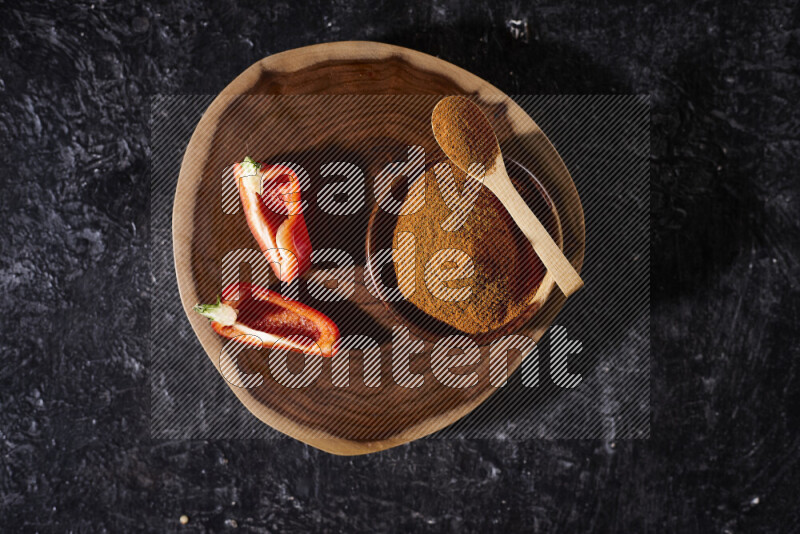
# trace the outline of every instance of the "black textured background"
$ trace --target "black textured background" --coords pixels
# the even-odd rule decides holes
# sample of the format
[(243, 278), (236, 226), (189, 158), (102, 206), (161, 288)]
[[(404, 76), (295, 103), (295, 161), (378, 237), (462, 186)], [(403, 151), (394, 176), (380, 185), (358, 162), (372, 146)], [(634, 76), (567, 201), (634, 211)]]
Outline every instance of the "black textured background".
[[(217, 2), (212, 6), (184, 0), (135, 7), (104, 2), (23, 3), (0, 0), (0, 181), (0, 288), (4, 297), (0, 349), (0, 531), (210, 531), (239, 529), (266, 532), (452, 532), (788, 532), (800, 530), (799, 380), (800, 260), (797, 160), (800, 153), (800, 34), (797, 2), (688, 2), (613, 4), (468, 0), (409, 5), (396, 1)], [(249, 64), (269, 54), (307, 44), (342, 39), (378, 40), (419, 49), (463, 66), (509, 93), (649, 93), (652, 97), (652, 439), (635, 442), (561, 441), (424, 441), (366, 457), (336, 458), (293, 441), (167, 442), (149, 440), (147, 345), (149, 303), (148, 230), (149, 95), (217, 92)], [(183, 513), (191, 519), (184, 528), (177, 521)]]

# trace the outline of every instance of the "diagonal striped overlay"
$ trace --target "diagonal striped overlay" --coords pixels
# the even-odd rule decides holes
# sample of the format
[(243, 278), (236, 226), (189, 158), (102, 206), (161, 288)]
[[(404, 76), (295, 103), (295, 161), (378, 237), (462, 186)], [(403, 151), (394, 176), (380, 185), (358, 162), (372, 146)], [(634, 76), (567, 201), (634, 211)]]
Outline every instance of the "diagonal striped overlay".
[[(536, 348), (501, 388), (469, 415), (430, 436), (434, 438), (586, 438), (621, 439), (649, 437), (649, 234), (649, 97), (634, 95), (532, 96), (514, 96), (515, 102), (535, 120), (561, 155), (580, 195), (586, 229), (586, 249), (582, 275), (586, 287), (570, 298)], [(184, 315), (177, 288), (172, 245), (172, 213), (176, 184), (187, 143), (214, 96), (154, 96), (151, 101), (151, 260), (152, 286), (150, 346), (151, 434), (158, 439), (273, 438), (284, 437), (246, 410), (207, 357)], [(313, 153), (313, 157), (284, 153), (272, 163), (301, 163), (307, 173), (308, 187), (302, 198), (310, 203), (308, 218), (313, 244), (343, 242), (342, 249), (363, 265), (364, 232), (344, 232), (338, 227), (312, 228), (317, 211), (365, 222), (378, 169), (384, 167), (386, 154), (356, 154), (336, 143), (327, 143)], [(441, 97), (413, 95), (377, 97), (331, 96), (252, 97), (237, 104), (251, 113), (279, 107), (313, 109), (323, 123), (332, 124), (354, 109), (366, 116), (388, 106), (423, 113)], [(241, 227), (242, 215), (228, 169), (220, 166), (213, 193), (221, 216), (240, 222), (219, 232), (214, 239), (231, 241), (231, 254), (220, 260), (218, 268), (229, 279), (232, 267), (242, 258), (251, 263), (254, 275), (287, 294), (265, 264), (257, 264), (258, 248)], [(358, 330), (359, 319), (337, 317), (333, 306), (329, 315), (350, 325), (351, 343), (367, 349), (350, 354), (350, 368), (327, 360), (320, 378), (336, 384), (369, 383), (365, 391), (384, 387), (392, 378), (377, 362), (391, 363), (390, 358), (358, 337), (368, 332)], [(553, 349), (561, 336), (580, 342), (580, 352), (568, 360), (574, 388), (557, 384), (551, 373), (559, 364)], [(314, 411), (315, 406), (337, 407), (344, 399), (312, 384), (298, 410)], [(295, 288), (301, 300), (324, 311), (332, 294), (317, 286)], [(452, 406), (431, 406), (437, 402), (457, 404), (459, 396), (443, 400), (420, 398), (409, 401), (408, 412), (446, 410)], [(270, 136), (246, 138), (245, 147), (256, 158), (270, 158)], [(519, 154), (525, 146), (512, 137), (500, 143), (505, 156)], [(370, 417), (369, 394), (359, 394), (353, 409)], [(300, 140), (310, 133), (283, 127), (273, 135)], [(429, 129), (407, 139), (408, 145), (430, 146)], [(325, 204), (325, 192), (355, 200)], [(569, 258), (579, 245), (566, 235), (564, 248)], [(366, 429), (346, 428), (349, 436), (371, 438)], [(404, 169), (416, 168), (416, 154), (408, 151)], [(394, 351), (414, 348), (414, 339), (396, 344)], [(341, 251), (320, 253), (318, 258), (340, 258)], [(385, 123), (366, 133), (380, 139)], [(454, 357), (455, 365), (467, 363), (468, 353)], [(464, 376), (451, 382), (461, 388), (470, 382)], [(241, 383), (251, 385), (263, 383), (249, 375)], [(357, 179), (346, 183), (340, 178), (347, 173)], [(563, 206), (564, 217), (577, 206)], [(363, 188), (367, 203), (357, 202)], [(301, 284), (311, 284), (316, 275), (304, 279)], [(345, 292), (352, 296), (352, 284), (348, 281)], [(231, 371), (231, 362), (225, 361), (225, 372)], [(266, 348), (258, 355), (269, 360)], [(357, 368), (361, 374), (344, 374)]]

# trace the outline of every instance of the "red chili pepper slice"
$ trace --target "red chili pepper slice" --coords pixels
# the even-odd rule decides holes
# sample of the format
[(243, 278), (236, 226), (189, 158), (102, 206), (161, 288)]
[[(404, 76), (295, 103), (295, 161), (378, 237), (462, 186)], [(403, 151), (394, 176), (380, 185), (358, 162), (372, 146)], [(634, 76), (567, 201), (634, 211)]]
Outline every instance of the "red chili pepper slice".
[(244, 161), (235, 165), (234, 173), (247, 223), (260, 248), (267, 258), (279, 279), (288, 283), (304, 273), (310, 266), (311, 242), (302, 212), (300, 180), (297, 175), (291, 168), (281, 165), (266, 165), (255, 161), (247, 156)]
[(192, 308), (198, 313), (210, 319), (212, 328), (221, 336), (251, 345), (260, 345), (253, 341), (251, 336), (256, 336), (264, 347), (272, 347), (281, 339), (280, 346), (299, 352), (330, 357), (336, 353), (335, 344), (340, 338), (338, 327), (330, 318), (318, 311), (299, 302), (283, 298), (279, 293), (251, 284), (235, 283), (226, 287), (216, 304), (199, 305)]

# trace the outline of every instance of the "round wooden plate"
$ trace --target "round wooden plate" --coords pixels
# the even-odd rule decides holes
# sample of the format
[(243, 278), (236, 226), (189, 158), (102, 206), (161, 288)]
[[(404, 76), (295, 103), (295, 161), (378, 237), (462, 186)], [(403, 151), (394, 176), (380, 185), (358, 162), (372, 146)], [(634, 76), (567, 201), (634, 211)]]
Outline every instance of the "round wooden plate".
[[(173, 209), (173, 242), (176, 272), (182, 303), (194, 331), (219, 372), (223, 340), (212, 331), (207, 320), (192, 311), (194, 304), (212, 301), (221, 290), (223, 257), (235, 250), (257, 248), (241, 213), (220, 201), (225, 188), (221, 180), (227, 166), (247, 154), (270, 162), (297, 161), (310, 173), (311, 185), (302, 198), (313, 200), (321, 187), (314, 179), (323, 163), (352, 157), (360, 160), (368, 183), (380, 169), (377, 165), (403, 157), (399, 134), (417, 131), (429, 134), (421, 143), (429, 155), (438, 150), (430, 134), (430, 112), (438, 97), (408, 96), (470, 94), (489, 112), (504, 153), (530, 170), (553, 204), (559, 224), (554, 230), (567, 256), (579, 272), (583, 263), (585, 239), (583, 212), (573, 182), (559, 155), (532, 119), (506, 95), (482, 79), (445, 61), (405, 48), (370, 42), (337, 42), (305, 47), (270, 56), (249, 67), (216, 97), (198, 124), (183, 158)], [(227, 383), (239, 399), (256, 417), (281, 432), (323, 450), (342, 455), (363, 454), (389, 448), (432, 433), (466, 415), (498, 389), (489, 381), (488, 343), (481, 343), (481, 361), (462, 371), (478, 373), (479, 384), (468, 388), (444, 387), (430, 369), (431, 342), (422, 341), (424, 349), (411, 360), (411, 370), (425, 377), (420, 387), (403, 387), (392, 380), (392, 329), (396, 319), (365, 287), (364, 269), (366, 229), (374, 198), (369, 197), (366, 206), (353, 216), (329, 219), (318, 209), (311, 208), (305, 213), (315, 250), (331, 247), (345, 248), (356, 261), (355, 294), (346, 302), (318, 302), (301, 292), (300, 299), (334, 318), (343, 334), (369, 335), (381, 345), (381, 387), (368, 387), (363, 380), (364, 363), (359, 352), (350, 353), (351, 380), (347, 388), (331, 384), (331, 359), (325, 359), (323, 373), (311, 387), (289, 389), (271, 380), (265, 351), (246, 351), (239, 355), (239, 368), (245, 373), (261, 373), (265, 378), (261, 387), (246, 389)], [(516, 332), (538, 342), (566, 300), (559, 291), (548, 289), (546, 302)], [(337, 108), (336, 118), (327, 117), (320, 109), (319, 96), (270, 101), (259, 95), (357, 95), (327, 102)], [(508, 352), (508, 376), (519, 366), (523, 356), (518, 350)], [(289, 363), (299, 373), (303, 359)], [(243, 268), (242, 280), (254, 275)]]

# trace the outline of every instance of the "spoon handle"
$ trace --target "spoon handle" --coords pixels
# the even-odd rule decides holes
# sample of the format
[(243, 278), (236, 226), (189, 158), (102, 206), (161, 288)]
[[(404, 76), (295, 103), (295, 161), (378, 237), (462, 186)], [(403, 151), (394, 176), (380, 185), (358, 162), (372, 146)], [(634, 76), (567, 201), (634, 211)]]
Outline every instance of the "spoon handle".
[(504, 169), (501, 167), (485, 177), (484, 183), (495, 195), (505, 207), (515, 222), (532, 245), (534, 250), (544, 265), (552, 274), (556, 283), (567, 298), (583, 286), (583, 281), (572, 265), (535, 215), (520, 196)]

